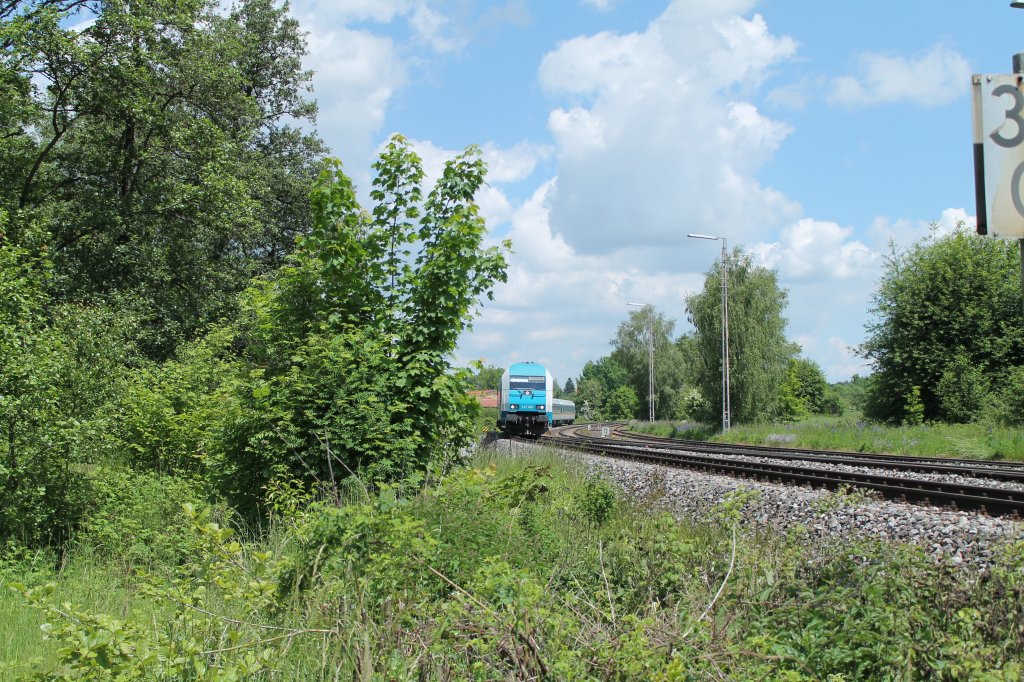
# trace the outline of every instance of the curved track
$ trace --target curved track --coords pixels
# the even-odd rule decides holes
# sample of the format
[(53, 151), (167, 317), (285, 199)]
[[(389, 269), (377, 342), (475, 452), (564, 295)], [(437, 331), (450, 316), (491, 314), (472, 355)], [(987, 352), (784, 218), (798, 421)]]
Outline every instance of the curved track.
[[(622, 423), (604, 424), (609, 430), (608, 437), (602, 437), (600, 429), (588, 431), (586, 425), (555, 428), (543, 437), (545, 441), (557, 446), (597, 454), (775, 482), (835, 489), (845, 486), (874, 490), (888, 499), (979, 511), (993, 515), (1024, 516), (1024, 491), (986, 485), (986, 480), (1024, 484), (1024, 465), (1017, 463), (981, 463), (969, 460), (896, 456), (713, 443), (662, 438), (629, 432)], [(822, 464), (871, 469), (873, 473), (835, 469), (823, 469)], [(941, 480), (908, 477), (908, 471), (949, 477)], [(970, 476), (971, 481), (956, 480)]]

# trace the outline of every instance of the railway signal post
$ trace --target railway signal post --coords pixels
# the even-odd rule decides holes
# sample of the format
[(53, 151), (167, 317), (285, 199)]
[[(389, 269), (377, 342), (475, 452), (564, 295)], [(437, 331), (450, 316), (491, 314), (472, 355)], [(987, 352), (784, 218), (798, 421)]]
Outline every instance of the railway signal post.
[[(1024, 63), (1024, 53), (1016, 53), (1012, 59), (1013, 74), (976, 74), (972, 76), (972, 105), (977, 233), (1001, 239), (1017, 239), (1020, 251), (1022, 302), (1024, 308), (1024, 174)], [(1011, 8), (1024, 9), (1024, 2), (1010, 2)]]

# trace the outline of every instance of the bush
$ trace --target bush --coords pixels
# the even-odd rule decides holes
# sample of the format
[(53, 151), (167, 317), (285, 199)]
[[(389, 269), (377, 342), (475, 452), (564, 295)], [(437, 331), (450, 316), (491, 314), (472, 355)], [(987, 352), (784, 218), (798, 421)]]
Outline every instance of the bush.
[(935, 389), (936, 396), (940, 404), (941, 418), (950, 423), (970, 423), (980, 416), (990, 390), (988, 383), (980, 369), (963, 356), (958, 356), (948, 365)]
[(1013, 368), (1008, 372), (1004, 387), (1000, 393), (996, 396), (991, 407), (993, 416), (996, 421), (1006, 426), (1024, 426), (1024, 366)]
[(421, 162), (405, 139), (395, 136), (380, 157), (371, 196), (376, 205), (369, 212), (358, 205), (354, 185), (335, 162), (322, 175), (312, 191), (313, 227), (284, 267), (267, 280), (258, 282), (243, 296), (241, 320), (234, 326), (232, 343), (238, 350), (241, 370), (225, 392), (225, 417), (214, 427), (211, 445), (215, 474), (233, 503), (249, 516), (259, 513), (262, 491), (280, 464), (307, 486), (357, 473), (369, 484), (394, 481), (433, 465), (443, 470), (451, 456), (472, 439), (476, 403), (465, 394), (466, 373), (453, 371), (448, 360), (480, 297), (489, 295), (496, 282), (505, 280), (505, 260), (500, 248), (482, 246), (486, 231), (473, 197), (483, 183), (485, 167), (473, 147), (447, 163), (433, 190), (423, 199)]
[(89, 476), (90, 490), (89, 504), (76, 543), (80, 548), (87, 548), (103, 561), (115, 562), (126, 570), (157, 571), (183, 564), (192, 547), (188, 539), (190, 535), (190, 520), (185, 508), (203, 508), (206, 497), (202, 482), (183, 477), (101, 466), (91, 471)]
[(128, 339), (132, 322), (118, 317), (112, 310), (101, 306), (60, 306), (50, 310), (49, 319), (26, 323), (24, 318), (0, 320), (0, 336), (9, 331), (19, 339), (15, 344), (0, 343), (0, 439), (5, 445), (0, 467), (0, 538), (15, 538), (26, 545), (61, 544), (80, 520), (91, 492), (82, 472), (95, 460), (96, 415), (120, 391), (135, 349)]

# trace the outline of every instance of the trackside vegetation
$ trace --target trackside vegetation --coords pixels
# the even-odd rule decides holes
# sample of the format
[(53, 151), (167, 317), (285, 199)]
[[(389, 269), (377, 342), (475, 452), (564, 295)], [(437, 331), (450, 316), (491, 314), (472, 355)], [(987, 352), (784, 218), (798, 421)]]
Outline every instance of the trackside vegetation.
[[(492, 241), (475, 200), (487, 176), (480, 149), (471, 146), (447, 160), (431, 184), (411, 143), (397, 134), (384, 145), (364, 195), (314, 134), (304, 34), (283, 1), (240, 0), (229, 7), (211, 0), (16, 0), (0, 3), (0, 495), (0, 680), (707, 680), (1018, 680), (1024, 675), (1024, 544), (1008, 545), (981, 576), (945, 565), (908, 546), (809, 543), (799, 528), (785, 537), (738, 525), (749, 489), (725, 499), (707, 519), (674, 518), (644, 501), (624, 501), (611, 484), (550, 453), (519, 454), (476, 446), (476, 436), (495, 421), (465, 391), (492, 387), (502, 368), (453, 368), (457, 341), (506, 275), (510, 243)], [(818, 438), (851, 405), (899, 427), (846, 423), (846, 446), (821, 439), (816, 446), (915, 452), (926, 446), (976, 458), (1018, 458), (1024, 384), (1020, 325), (1008, 308), (1014, 285), (1003, 282), (1008, 255), (963, 235), (895, 257), (877, 303), (881, 320), (864, 352), (879, 368), (878, 377), (834, 388), (783, 334), (785, 299), (774, 276), (737, 248), (726, 264), (735, 278), (737, 421), (734, 433), (751, 440)], [(718, 354), (715, 273), (688, 303), (695, 333), (672, 340), (673, 323), (647, 308), (619, 329), (615, 351), (564, 385), (585, 416), (601, 419), (644, 414), (647, 328), (664, 363), (656, 371), (658, 417), (715, 422)], [(932, 273), (957, 282), (960, 261), (977, 268), (979, 286), (1000, 286), (997, 307), (969, 304), (961, 313), (1008, 323), (983, 326), (983, 342), (937, 361), (884, 316), (926, 293)]]
[(849, 415), (839, 417), (817, 416), (794, 422), (734, 425), (727, 434), (705, 425), (683, 422), (631, 422), (630, 428), (638, 432), (685, 439), (872, 453), (933, 456), (983, 460), (1009, 460), (1024, 461), (1024, 430), (991, 423), (954, 424), (933, 423), (916, 425), (888, 426)]
[(0, 596), (0, 632), (5, 643), (0, 679), (382, 679), (805, 680), (1017, 680), (1024, 670), (1024, 546), (1010, 547), (982, 580), (938, 563), (909, 547), (835, 544), (810, 548), (798, 531), (785, 538), (739, 527), (736, 522), (751, 490), (726, 498), (706, 521), (679, 520), (621, 500), (611, 485), (552, 455), (509, 457), (483, 450), (472, 462), (420, 489), (385, 485), (370, 493), (358, 485), (324, 486), (310, 493), (297, 481), (274, 488), (268, 528), (260, 535), (232, 530), (234, 518), (228, 508), (203, 502), (202, 488), (179, 481), (165, 496), (166, 515), (144, 503), (169, 478), (151, 473), (123, 477), (113, 482), (60, 572), (45, 551), (3, 561), (0, 576), (10, 588)]

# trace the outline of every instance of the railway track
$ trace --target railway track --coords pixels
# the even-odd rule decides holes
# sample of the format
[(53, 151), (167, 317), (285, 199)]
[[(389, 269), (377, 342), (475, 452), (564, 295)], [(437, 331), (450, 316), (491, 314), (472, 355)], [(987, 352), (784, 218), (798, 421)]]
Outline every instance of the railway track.
[[(628, 432), (622, 424), (608, 425), (608, 437), (580, 426), (560, 427), (544, 437), (545, 442), (562, 447), (595, 454), (772, 482), (836, 490), (843, 486), (874, 490), (886, 499), (986, 513), (995, 516), (1024, 516), (1024, 489), (1014, 489), (1014, 483), (1024, 488), (1024, 466), (1014, 463), (980, 463), (968, 460), (894, 456), (713, 443), (661, 438)], [(914, 477), (925, 473), (929, 478)]]

